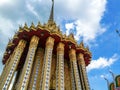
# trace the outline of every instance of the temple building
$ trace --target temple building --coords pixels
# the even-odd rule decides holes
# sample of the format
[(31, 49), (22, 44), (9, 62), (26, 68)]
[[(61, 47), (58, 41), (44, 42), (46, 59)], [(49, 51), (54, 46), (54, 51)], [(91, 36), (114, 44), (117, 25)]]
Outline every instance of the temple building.
[(9, 89), (11, 84), (12, 84), (12, 90), (90, 90), (86, 69), (86, 66), (90, 63), (91, 59), (91, 52), (90, 52), (88, 47), (85, 47), (83, 41), (79, 44), (77, 44), (77, 42), (74, 38), (74, 37), (73, 33), (67, 36), (65, 34), (63, 35), (60, 29), (57, 25), (54, 20), (54, 1), (52, 0), (52, 6), (49, 19), (47, 23), (43, 25), (39, 22), (35, 26), (33, 22), (29, 28), (26, 23), (23, 27), (20, 26), (18, 30), (15, 34), (11, 40), (9, 40), (8, 44), (5, 51), (2, 61), (4, 65), (4, 68), (2, 73), (0, 77), (0, 90), (7, 90)]
[(107, 82), (107, 84), (108, 90), (120, 90), (120, 75), (113, 75), (115, 74), (111, 72), (113, 80), (112, 82), (108, 82), (110, 81), (108, 79), (104, 77), (104, 78)]

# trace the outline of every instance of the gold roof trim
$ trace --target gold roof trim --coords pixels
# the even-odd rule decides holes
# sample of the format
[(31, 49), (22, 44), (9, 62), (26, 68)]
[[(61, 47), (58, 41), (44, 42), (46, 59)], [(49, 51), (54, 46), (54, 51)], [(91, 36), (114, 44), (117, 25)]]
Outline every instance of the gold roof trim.
[(88, 46), (84, 49), (86, 50), (85, 54), (91, 55), (89, 56), (92, 57), (92, 55), (90, 51)]
[(10, 40), (9, 38), (9, 41), (7, 47), (9, 47), (13, 45), (14, 45), (11, 38)]
[(77, 48), (80, 49), (85, 50), (84, 44), (82, 40), (78, 46), (77, 44)]
[(19, 31), (17, 32), (23, 32), (24, 31), (22, 27), (20, 25), (19, 27)]
[(45, 24), (44, 23), (44, 27), (49, 28), (47, 29), (52, 30), (56, 28), (57, 27), (55, 22), (51, 22), (53, 21), (49, 22)]
[(16, 39), (14, 38), (18, 38), (18, 32), (16, 32), (13, 38)]
[(28, 32), (30, 31), (27, 25), (27, 23), (25, 23), (23, 29)]
[(40, 22), (39, 20), (37, 27), (39, 29), (43, 29), (43, 27)]
[(4, 56), (8, 54), (7, 53), (5, 50)]
[[(19, 32), (23, 32), (23, 30), (28, 31), (28, 33), (31, 29), (37, 31), (37, 27), (38, 28), (41, 30), (45, 30), (49, 32), (51, 36), (52, 35), (56, 35), (60, 37), (61, 39), (61, 41), (68, 41), (74, 44), (75, 44), (76, 49), (80, 49), (84, 51), (85, 51), (85, 53), (91, 56), (91, 52), (90, 52), (88, 47), (86, 47), (85, 49), (84, 44), (82, 40), (81, 42), (78, 46), (77, 42), (74, 37), (73, 33), (72, 33), (67, 36), (66, 35), (65, 33), (64, 36), (60, 30), (59, 26), (57, 26), (55, 22), (48, 22), (47, 24), (41, 25), (40, 21), (39, 23), (38, 21), (38, 25), (35, 27), (34, 23), (32, 21), (30, 28), (28, 27), (26, 23), (25, 24), (23, 28), (20, 26), (19, 28)], [(18, 38), (18, 33), (15, 33), (14, 38)], [(9, 42), (8, 46), (14, 45), (14, 44)]]
[(36, 31), (36, 28), (33, 22), (32, 21), (30, 28), (31, 29), (35, 31)]
[(74, 36), (71, 32), (71, 34), (67, 36), (67, 40), (69, 40), (75, 43), (76, 45), (77, 43), (75, 39), (74, 40)]

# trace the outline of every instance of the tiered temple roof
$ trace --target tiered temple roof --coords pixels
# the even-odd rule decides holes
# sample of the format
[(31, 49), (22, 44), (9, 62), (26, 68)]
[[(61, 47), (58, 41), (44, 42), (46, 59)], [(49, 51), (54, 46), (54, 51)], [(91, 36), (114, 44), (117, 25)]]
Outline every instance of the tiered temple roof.
[[(46, 39), (48, 39), (46, 38), (50, 36), (53, 37), (55, 40), (55, 46), (56, 46), (58, 42), (63, 42), (65, 45), (65, 53), (67, 53), (65, 56), (66, 59), (70, 58), (68, 57), (68, 51), (70, 48), (74, 48), (76, 51), (76, 53), (82, 52), (84, 54), (85, 58), (86, 67), (90, 62), (91, 58), (91, 52), (90, 52), (88, 47), (85, 47), (83, 41), (78, 45), (76, 39), (75, 41), (74, 36), (75, 35), (71, 34), (67, 36), (64, 33), (64, 36), (60, 30), (60, 28), (56, 25), (55, 21), (54, 23), (48, 22), (47, 24), (41, 25), (41, 24), (39, 21), (36, 27), (33, 22), (32, 22), (30, 27), (28, 27), (26, 23), (25, 23), (23, 27), (20, 26), (18, 32), (17, 31), (13, 37), (13, 39), (9, 40), (8, 44), (6, 48), (6, 50), (4, 54), (3, 61), (2, 59), (3, 63), (4, 64), (5, 64), (10, 55), (14, 50), (20, 40), (23, 39), (27, 41), (28, 42), (29, 42), (32, 36), (35, 35), (39, 37), (40, 39), (40, 47), (41, 45), (44, 49)], [(56, 53), (56, 50), (54, 50), (54, 53)]]
[[(5, 64), (7, 60), (10, 56), (21, 39), (23, 39), (27, 41), (29, 44), (29, 40), (30, 41), (32, 36), (35, 35), (39, 37), (40, 39), (40, 43), (39, 45), (43, 48), (45, 48), (45, 43), (46, 39), (50, 36), (54, 38), (55, 40), (55, 48), (59, 41), (60, 42), (61, 42), (65, 44), (65, 59), (68, 59), (69, 61), (68, 50), (72, 48), (76, 50), (76, 54), (81, 52), (81, 53), (85, 54), (84, 55), (86, 66), (90, 63), (91, 59), (91, 52), (90, 52), (88, 47), (85, 47), (83, 41), (78, 45), (76, 39), (75, 41), (74, 36), (75, 35), (71, 34), (67, 36), (66, 35), (66, 34), (63, 35), (61, 31), (59, 26), (57, 26), (57, 25), (54, 21), (54, 0), (52, 0), (52, 6), (51, 11), (48, 22), (47, 23), (43, 25), (39, 22), (38, 23), (36, 27), (33, 22), (32, 22), (30, 27), (29, 28), (26, 22), (23, 27), (20, 26), (18, 30), (15, 34), (11, 40), (10, 39), (6, 48), (6, 50), (4, 54), (2, 62), (4, 63), (2, 64)], [(55, 55), (56, 53), (56, 48), (53, 51)], [(26, 51), (23, 55), (22, 57), (24, 57), (24, 54), (26, 54)], [(28, 49), (28, 47), (25, 48)]]

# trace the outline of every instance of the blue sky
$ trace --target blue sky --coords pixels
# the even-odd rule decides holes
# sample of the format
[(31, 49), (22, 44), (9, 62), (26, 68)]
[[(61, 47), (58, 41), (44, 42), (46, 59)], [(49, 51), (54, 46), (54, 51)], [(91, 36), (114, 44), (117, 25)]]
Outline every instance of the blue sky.
[[(91, 89), (98, 90), (107, 90), (106, 82), (105, 81), (102, 77), (104, 76), (109, 79), (110, 83), (112, 80), (112, 78), (108, 70), (112, 70), (115, 74), (116, 75), (120, 74), (120, 37), (116, 34), (115, 30), (117, 29), (120, 30), (120, 0), (68, 0), (55, 0), (55, 20), (58, 25), (60, 25), (61, 31), (67, 34), (68, 36), (71, 32), (74, 33), (75, 38), (78, 42), (78, 43), (82, 40), (84, 41), (85, 45), (88, 45), (92, 53), (92, 59), (91, 63), (87, 68), (88, 76), (90, 84)], [(51, 6), (51, 0), (0, 0), (0, 72), (1, 74), (3, 68), (2, 61), (2, 56), (6, 47), (9, 38), (11, 38), (18, 29), (20, 24), (21, 25), (23, 26), (25, 22), (29, 25), (30, 25), (33, 21), (36, 26), (38, 21), (42, 23), (46, 23), (48, 19)]]

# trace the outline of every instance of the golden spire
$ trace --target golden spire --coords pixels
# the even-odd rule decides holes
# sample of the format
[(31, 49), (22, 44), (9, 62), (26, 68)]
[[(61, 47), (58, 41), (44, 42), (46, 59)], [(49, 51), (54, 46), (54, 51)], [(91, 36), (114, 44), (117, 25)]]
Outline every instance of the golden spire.
[(49, 20), (47, 21), (54, 22), (54, 0), (52, 0), (52, 6), (49, 18)]

